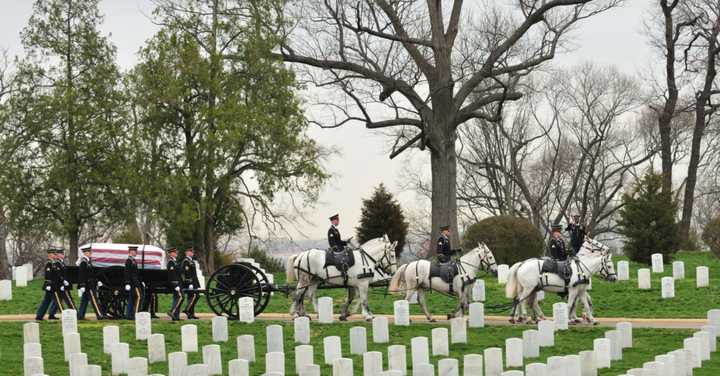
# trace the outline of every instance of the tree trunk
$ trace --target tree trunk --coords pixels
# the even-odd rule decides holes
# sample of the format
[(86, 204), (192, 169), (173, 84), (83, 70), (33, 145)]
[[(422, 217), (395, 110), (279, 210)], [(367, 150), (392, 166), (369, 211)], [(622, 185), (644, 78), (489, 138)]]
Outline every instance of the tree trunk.
[(66, 258), (73, 262), (78, 259), (78, 255), (79, 241), (80, 231), (78, 226), (72, 226), (74, 227), (68, 228), (67, 233), (69, 241), (69, 248), (66, 254)]
[(439, 230), (440, 226), (449, 226), (451, 231), (450, 241), (453, 248), (460, 248), (457, 218), (457, 202), (456, 198), (457, 180), (457, 169), (455, 143), (456, 135), (454, 131), (445, 133), (445, 141), (433, 143), (433, 149), (431, 153), (432, 195), (431, 201), (432, 211), (431, 247), (430, 252), (431, 255), (435, 254), (435, 241), (439, 236)]
[(676, 43), (674, 37), (676, 25), (675, 26), (673, 13), (675, 6), (670, 6), (665, 0), (660, 3), (664, 15), (665, 37), (666, 74), (667, 98), (663, 107), (662, 111), (658, 117), (658, 128), (661, 142), (660, 149), (662, 169), (663, 183), (662, 190), (664, 194), (671, 195), (672, 191), (672, 174), (673, 160), (672, 151), (671, 124), (674, 116), (679, 95), (679, 90), (677, 86), (675, 65), (676, 61)]
[(214, 223), (211, 221), (206, 219), (204, 222), (204, 226), (203, 249), (205, 261), (206, 269), (208, 275), (215, 271), (214, 254), (216, 245), (215, 242), (215, 236)]
[(6, 244), (7, 239), (8, 235), (8, 230), (7, 225), (4, 221), (2, 217), (0, 217), (0, 280), (6, 279), (10, 279), (11, 275), (10, 275), (8, 251)]

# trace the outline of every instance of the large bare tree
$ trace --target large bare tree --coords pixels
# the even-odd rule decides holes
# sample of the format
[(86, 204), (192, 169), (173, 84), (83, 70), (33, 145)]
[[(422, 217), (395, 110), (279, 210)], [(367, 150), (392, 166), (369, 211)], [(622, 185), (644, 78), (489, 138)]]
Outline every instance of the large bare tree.
[(411, 147), (429, 151), (432, 182), (432, 230), (435, 235), (440, 225), (450, 225), (457, 245), (457, 210), (456, 195), (458, 127), (473, 119), (498, 120), (505, 101), (520, 99), (523, 94), (519, 80), (554, 57), (571, 29), (580, 21), (618, 5), (623, 0), (514, 0), (512, 9), (500, 1), (476, 2), (429, 0), (302, 0), (285, 7), (288, 19), (287, 40), (278, 53), (286, 62), (295, 63), (299, 72), (318, 87), (333, 87), (345, 94), (316, 103), (329, 110), (319, 122), (322, 126), (334, 127), (355, 122), (363, 123), (369, 129), (393, 128), (397, 137), (390, 158)]

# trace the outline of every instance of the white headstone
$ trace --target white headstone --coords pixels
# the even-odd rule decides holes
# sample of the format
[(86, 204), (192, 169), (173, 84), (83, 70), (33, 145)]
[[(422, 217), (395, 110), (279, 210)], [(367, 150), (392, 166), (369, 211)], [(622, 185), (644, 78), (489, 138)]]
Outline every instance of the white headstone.
[(710, 348), (710, 342), (711, 338), (710, 333), (704, 331), (694, 332), (693, 337), (698, 339), (700, 341), (701, 357), (702, 361), (710, 360), (711, 353)]
[(353, 367), (353, 363), (352, 359), (348, 358), (339, 358), (335, 360), (332, 366), (333, 371), (332, 374), (334, 376), (353, 376), (354, 372)]
[(363, 354), (363, 376), (372, 376), (379, 375), (383, 370), (383, 356), (381, 352), (377, 351), (370, 351)]
[(139, 341), (145, 341), (150, 336), (151, 332), (151, 317), (149, 312), (138, 312), (135, 316), (135, 339)]
[(61, 317), (62, 329), (62, 334), (64, 335), (68, 333), (78, 333), (77, 326), (77, 311), (70, 309), (66, 309), (62, 311)]
[(483, 279), (476, 279), (476, 280), (473, 285), (472, 294), (472, 301), (475, 302), (484, 302), (486, 298), (485, 285), (485, 283)]
[(499, 376), (502, 374), (504, 365), (503, 360), (502, 349), (495, 347), (491, 348), (486, 348), (483, 353), (485, 364), (485, 376)]
[(462, 343), (467, 343), (467, 320), (463, 317), (459, 317), (450, 319), (451, 329), (451, 344)]
[(250, 376), (250, 366), (248, 361), (244, 359), (233, 359), (228, 362), (228, 376)]
[(707, 312), (707, 318), (708, 324), (713, 326), (719, 329), (720, 331), (720, 309), (712, 309), (708, 311)]
[(430, 363), (428, 337), (415, 337), (411, 339), (411, 363), (414, 368), (416, 364), (425, 364)]
[(673, 277), (674, 279), (679, 280), (685, 279), (685, 266), (683, 261), (675, 261), (672, 263)]
[(696, 268), (696, 287), (700, 288), (709, 287), (709, 268), (706, 266), (700, 266)]
[(193, 324), (186, 324), (181, 327), (181, 347), (182, 351), (187, 352), (198, 352), (197, 326)]
[(208, 366), (208, 371), (209, 375), (221, 375), (223, 374), (221, 350), (220, 345), (213, 344), (211, 345), (206, 345), (202, 347), (203, 363)]
[(685, 338), (683, 343), (684, 349), (689, 351), (689, 356), (688, 361), (692, 366), (694, 368), (698, 368), (702, 366), (702, 345), (700, 339), (695, 337), (690, 338)]
[(661, 376), (660, 372), (662, 371), (661, 366), (659, 362), (653, 362), (645, 362), (643, 365), (643, 376)]
[(566, 375), (581, 375), (581, 368), (582, 368), (580, 356), (572, 354), (565, 356), (566, 366)]
[(556, 330), (568, 330), (568, 307), (566, 302), (553, 303), (553, 318), (555, 325)]
[(42, 345), (39, 343), (25, 343), (23, 346), (23, 358), (38, 357), (42, 357)]
[(547, 368), (546, 369), (548, 375), (555, 376), (555, 375), (562, 376), (567, 376), (567, 371), (566, 358), (562, 356), (551, 356), (546, 359)]
[(663, 255), (659, 253), (656, 253), (651, 255), (651, 259), (652, 271), (654, 273), (663, 273), (664, 271), (664, 266)]
[(675, 296), (674, 278), (672, 277), (662, 277), (661, 280), (661, 297), (664, 299), (674, 298)]
[(113, 346), (120, 341), (119, 327), (114, 325), (103, 326), (103, 350), (105, 354), (111, 354)]
[(392, 345), (388, 347), (388, 369), (400, 372), (404, 376), (407, 372), (407, 360), (406, 347), (403, 345)]
[(203, 363), (199, 363), (201, 364), (196, 364), (188, 365), (183, 374), (183, 376), (207, 376), (209, 375), (208, 366)]
[(279, 325), (270, 325), (266, 327), (266, 340), (267, 346), (266, 353), (277, 352), (284, 353), (284, 346), (283, 327)]
[(367, 335), (365, 327), (352, 327), (349, 334), (350, 342), (350, 354), (357, 355), (361, 355), (367, 351)]
[(675, 371), (675, 365), (674, 356), (673, 356), (669, 354), (666, 354), (662, 355), (658, 355), (655, 357), (655, 361), (661, 364), (661, 369), (666, 371), (666, 373), (673, 374)]
[(476, 302), (469, 305), (469, 321), (468, 323), (470, 328), (480, 328), (485, 326), (484, 304)]
[(517, 370), (509, 370), (511, 371), (506, 371), (501, 374), (501, 376), (524, 376), (524, 375), (523, 371)]
[(99, 365), (86, 365), (86, 366), (83, 373), (81, 374), (84, 376), (102, 376), (102, 367)]
[(547, 376), (547, 367), (545, 364), (541, 363), (530, 363), (532, 364), (528, 364), (525, 368), (525, 376)]
[(435, 368), (433, 364), (418, 364), (413, 367), (412, 376), (435, 376)]
[(183, 372), (187, 365), (187, 353), (183, 352), (173, 352), (168, 354), (168, 376), (183, 376)]
[(536, 330), (524, 330), (523, 333), (523, 354), (525, 358), (535, 358), (539, 357), (540, 352), (539, 337), (539, 332)]
[(409, 304), (407, 300), (395, 300), (394, 303), (394, 324), (400, 326), (408, 326), (410, 323), (409, 313), (410, 314), (409, 308)]
[(618, 261), (617, 266), (617, 273), (618, 281), (628, 281), (630, 273), (629, 263), (630, 262), (622, 260), (624, 261)]
[(254, 339), (254, 335), (241, 335), (237, 337), (236, 342), (237, 351), (238, 355), (237, 358), (246, 360), (252, 363), (256, 360)]
[(331, 297), (320, 297), (318, 300), (318, 322), (322, 324), (327, 324), (333, 322), (333, 301)]
[(708, 332), (710, 336), (710, 351), (712, 352), (716, 352), (717, 350), (717, 338), (718, 328), (715, 327), (711, 325), (706, 325), (702, 327), (701, 326), (701, 330)]
[(28, 281), (27, 276), (27, 272), (25, 271), (25, 267), (23, 264), (22, 266), (18, 266), (16, 269), (16, 274), (15, 279), (16, 283), (16, 287), (26, 287)]
[(35, 322), (28, 322), (23, 325), (23, 333), (24, 343), (40, 343), (40, 335), (39, 324)]
[(628, 322), (620, 322), (616, 324), (616, 328), (621, 335), (621, 340), (622, 348), (631, 348), (633, 345), (633, 334), (632, 323)]
[(30, 357), (24, 359), (23, 363), (24, 371), (24, 376), (28, 376), (43, 375), (44, 373), (44, 366), (42, 357)]
[(464, 355), (463, 362), (463, 375), (468, 376), (483, 375), (483, 356), (478, 354), (468, 354)]
[(71, 354), (76, 353), (81, 353), (81, 341), (79, 333), (73, 332), (75, 333), (68, 333), (63, 335), (64, 350), (65, 362), (69, 361)]
[(554, 321), (546, 320), (542, 320), (538, 322), (539, 344), (542, 347), (549, 347), (554, 346), (554, 341), (555, 325)]
[(539, 302), (544, 300), (545, 298), (545, 292), (541, 290), (541, 291), (536, 292), (536, 300)]
[(595, 356), (593, 351), (585, 350), (587, 351), (581, 351), (579, 354), (581, 365), (581, 372), (580, 376), (597, 376), (597, 370), (595, 362)]
[(342, 358), (341, 338), (338, 336), (330, 336), (323, 339), (324, 353), (324, 362), (328, 365), (332, 365), (336, 359)]
[(0, 280), (0, 301), (7, 300), (12, 300), (12, 281), (8, 280)]
[(321, 369), (320, 365), (312, 364), (310, 365), (309, 365), (303, 370), (299, 373), (299, 376), (321, 376)]
[(213, 342), (228, 342), (228, 326), (227, 317), (223, 316), (216, 316), (212, 318), (212, 330)]
[(148, 376), (148, 363), (146, 358), (140, 357), (131, 357), (128, 362), (128, 369), (127, 376)]
[(409, 303), (409, 304), (413, 305), (414, 304), (418, 304), (418, 296), (417, 291), (413, 291), (407, 299)]
[(278, 352), (272, 352), (266, 354), (265, 360), (266, 374), (275, 373), (282, 375), (286, 374), (285, 373), (285, 358), (284, 353)]
[(301, 344), (310, 344), (310, 321), (309, 317), (304, 316), (302, 317), (298, 317), (294, 319), (294, 342)]
[(605, 338), (609, 339), (611, 343), (611, 360), (613, 361), (622, 360), (622, 350), (623, 338), (621, 333), (617, 330), (610, 330), (605, 332)]
[(243, 297), (238, 299), (238, 321), (245, 323), (253, 323), (255, 318), (254, 307), (254, 299), (250, 297)]
[(303, 370), (309, 365), (313, 364), (314, 352), (312, 345), (300, 345), (295, 347), (295, 369), (298, 374)]
[(73, 353), (70, 358), (68, 366), (70, 376), (82, 376), (82, 372), (88, 364), (88, 359), (87, 354), (83, 353)]
[(612, 350), (612, 345), (610, 340), (606, 338), (598, 338), (593, 341), (593, 350), (595, 357), (595, 364), (598, 369), (607, 368), (611, 368)]
[(651, 289), (651, 276), (650, 269), (646, 268), (640, 268), (642, 269), (638, 269), (638, 288), (644, 290)]
[(389, 329), (388, 318), (384, 316), (373, 317), (372, 325), (373, 343), (389, 343)]
[(148, 350), (148, 362), (151, 364), (159, 362), (166, 362), (166, 352), (165, 339), (164, 334), (155, 333), (150, 335), (147, 342)]
[(438, 328), (431, 329), (432, 355), (435, 356), (449, 356), (449, 342), (448, 329), (443, 327)]
[(497, 280), (499, 284), (506, 284), (509, 276), (509, 266), (506, 264), (499, 264), (497, 268)]
[(523, 340), (519, 338), (509, 338), (505, 340), (505, 346), (506, 366), (509, 368), (518, 367), (522, 367), (524, 363), (523, 344)]
[(115, 343), (111, 349), (111, 365), (112, 375), (126, 374), (128, 365), (129, 357), (129, 343)]
[(459, 376), (459, 363), (457, 359), (453, 358), (447, 358), (439, 360), (438, 365), (439, 375), (448, 376)]

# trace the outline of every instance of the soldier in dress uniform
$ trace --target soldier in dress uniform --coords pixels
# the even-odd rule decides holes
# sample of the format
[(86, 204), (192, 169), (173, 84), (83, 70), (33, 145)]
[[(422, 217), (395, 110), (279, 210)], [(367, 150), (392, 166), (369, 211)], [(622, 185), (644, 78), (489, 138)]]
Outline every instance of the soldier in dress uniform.
[[(48, 260), (45, 265), (44, 270), (44, 281), (43, 285), (44, 295), (43, 299), (37, 310), (35, 319), (38, 321), (42, 321), (52, 302), (57, 307), (62, 307), (62, 305), (59, 293), (58, 279), (57, 275), (58, 271), (55, 261), (55, 249), (49, 248), (47, 251)], [(57, 319), (51, 314), (49, 314), (49, 319)]]
[[(56, 255), (55, 262), (58, 269), (58, 276), (60, 288), (60, 298), (65, 304), (65, 308), (76, 310), (76, 305), (75, 305), (70, 292), (72, 290), (72, 286), (68, 280), (67, 275), (66, 266), (64, 260), (65, 255), (63, 248), (55, 248), (55, 253)], [(58, 307), (51, 307), (50, 313), (54, 316)], [(59, 308), (62, 312), (62, 307)]]
[(586, 234), (586, 229), (584, 225), (580, 222), (581, 216), (577, 214), (575, 214), (572, 221), (568, 225), (565, 230), (569, 233), (570, 238), (570, 242), (574, 252), (573, 255), (578, 253), (582, 247)]
[(81, 295), (81, 299), (79, 309), (77, 313), (78, 320), (84, 320), (87, 307), (89, 302), (91, 304), (98, 320), (102, 320), (106, 318), (104, 314), (97, 303), (97, 288), (103, 285), (97, 279), (92, 261), (92, 251), (91, 246), (87, 246), (81, 249), (83, 255), (81, 258), (78, 271), (78, 289)]
[(552, 230), (551, 237), (548, 246), (549, 252), (552, 258), (558, 261), (566, 261), (570, 255), (569, 255), (563, 238), (561, 232), (562, 227), (558, 224), (552, 224)]
[(328, 241), (330, 250), (335, 251), (343, 251), (348, 242), (342, 240), (339, 230), (337, 228), (339, 225), (339, 214), (335, 214), (329, 217), (329, 219), (331, 222), (331, 226), (328, 231)]
[(128, 299), (125, 319), (131, 320), (135, 320), (135, 315), (139, 310), (143, 294), (142, 291), (142, 284), (140, 278), (138, 266), (136, 260), (138, 246), (128, 246), (128, 258), (126, 259), (124, 272), (125, 286), (125, 290), (128, 294)]
[(173, 296), (171, 310), (166, 313), (174, 322), (180, 320), (179, 313), (180, 315), (180, 309), (183, 303), (184, 299), (180, 283), (180, 270), (177, 261), (177, 247), (171, 247), (167, 249), (168, 259), (166, 269), (168, 273), (168, 279), (169, 285), (172, 290)]
[(190, 245), (185, 248), (185, 257), (182, 261), (181, 266), (182, 286), (187, 292), (187, 300), (188, 302), (183, 312), (186, 314), (188, 319), (198, 319), (194, 312), (199, 294), (196, 289), (199, 289), (199, 281), (197, 277), (197, 272), (194, 257), (194, 247)]
[(459, 252), (459, 249), (451, 249), (451, 243), (449, 238), (450, 234), (450, 230), (449, 226), (440, 226), (440, 236), (437, 243), (436, 254), (437, 252), (438, 261), (441, 263), (446, 263), (452, 261), (452, 256)]

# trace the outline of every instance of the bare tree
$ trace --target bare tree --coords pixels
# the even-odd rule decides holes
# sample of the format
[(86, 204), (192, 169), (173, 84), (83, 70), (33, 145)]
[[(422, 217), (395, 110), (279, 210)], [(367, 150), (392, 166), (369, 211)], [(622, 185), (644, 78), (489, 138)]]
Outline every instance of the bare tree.
[(303, 76), (319, 87), (332, 87), (344, 93), (344, 97), (317, 103), (330, 112), (330, 121), (317, 121), (323, 127), (335, 127), (354, 122), (364, 123), (368, 129), (396, 128), (397, 137), (391, 158), (414, 146), (430, 152), (432, 229), (434, 235), (440, 225), (450, 225), (457, 244), (457, 153), (458, 127), (473, 119), (498, 120), (505, 101), (521, 99), (520, 79), (554, 57), (569, 31), (580, 21), (618, 5), (623, 0), (516, 0), (510, 12), (504, 3), (430, 0), (364, 0), (354, 1), (332, 0), (306, 0), (293, 3), (285, 10), (291, 24), (287, 31), (287, 40), (277, 56), (295, 65)]
[[(0, 124), (5, 122), (5, 117), (7, 113), (7, 109), (5, 105), (5, 97), (11, 92), (12, 88), (13, 76), (10, 70), (10, 64), (7, 51), (3, 49), (0, 52)], [(10, 225), (8, 221), (4, 204), (5, 200), (0, 197), (0, 279), (8, 279), (9, 267), (9, 255), (7, 247), (7, 242), (10, 231)], [(0, 170), (3, 169), (3, 163), (0, 159)], [(0, 135), (0, 139), (4, 136)]]

